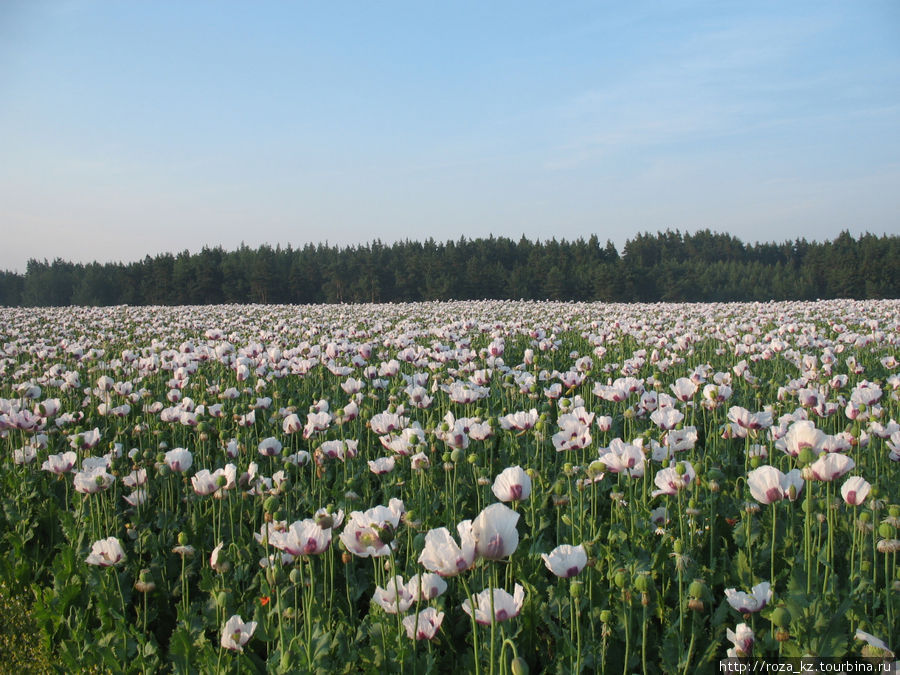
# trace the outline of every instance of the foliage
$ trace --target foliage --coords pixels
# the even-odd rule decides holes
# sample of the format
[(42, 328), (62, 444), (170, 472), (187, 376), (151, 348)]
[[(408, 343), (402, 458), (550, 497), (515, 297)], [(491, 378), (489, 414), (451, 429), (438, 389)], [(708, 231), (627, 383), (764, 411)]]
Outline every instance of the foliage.
[[(398, 305), (52, 308), (0, 310), (0, 571), (0, 664), (26, 672), (506, 672), (524, 660), (536, 672), (715, 672), (715, 661), (739, 648), (756, 656), (848, 656), (880, 648), (862, 643), (869, 633), (897, 648), (900, 444), (900, 301), (674, 305), (488, 301)], [(446, 587), (416, 601), (407, 583), (427, 571), (441, 571)], [(426, 613), (433, 620), (410, 640), (405, 624)], [(462, 609), (482, 597), (474, 618)]]
[(344, 303), (471, 299), (529, 299), (667, 302), (690, 301), (808, 300), (831, 298), (887, 298), (900, 296), (900, 272), (894, 261), (900, 259), (900, 237), (864, 235), (855, 240), (847, 231), (831, 242), (812, 243), (804, 241), (747, 245), (732, 236), (703, 230), (692, 234), (668, 231), (655, 235), (641, 234), (627, 241), (621, 255), (610, 241), (603, 246), (595, 235), (586, 240), (513, 241), (503, 237), (382, 244), (378, 239), (366, 245), (339, 247), (322, 244), (300, 248), (264, 246), (227, 251), (207, 247), (198, 253), (162, 254), (131, 263), (75, 264), (58, 259), (53, 262), (30, 260), (24, 275), (0, 272), (0, 306), (120, 305), (180, 305), (233, 303)]

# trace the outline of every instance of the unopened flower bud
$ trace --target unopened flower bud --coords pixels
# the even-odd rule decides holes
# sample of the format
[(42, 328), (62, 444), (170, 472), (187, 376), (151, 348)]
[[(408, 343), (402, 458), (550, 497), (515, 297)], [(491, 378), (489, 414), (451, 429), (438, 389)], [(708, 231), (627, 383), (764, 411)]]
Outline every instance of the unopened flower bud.
[(512, 660), (511, 665), (511, 671), (513, 675), (529, 675), (529, 667), (526, 661), (521, 657), (518, 656)]

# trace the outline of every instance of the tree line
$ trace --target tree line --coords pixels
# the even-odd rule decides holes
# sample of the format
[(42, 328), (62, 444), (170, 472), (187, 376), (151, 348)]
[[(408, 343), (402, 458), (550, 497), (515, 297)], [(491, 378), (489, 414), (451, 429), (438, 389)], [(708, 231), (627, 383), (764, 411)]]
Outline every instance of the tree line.
[(316, 303), (389, 302), (458, 299), (531, 299), (629, 301), (702, 301), (805, 300), (835, 298), (900, 298), (900, 237), (866, 234), (856, 238), (845, 231), (832, 241), (745, 244), (734, 236), (703, 230), (691, 234), (668, 230), (654, 234), (644, 233), (627, 240), (621, 254), (609, 240), (603, 245), (595, 234), (587, 239), (535, 241), (493, 237), (437, 242), (433, 239), (382, 244), (379, 240), (356, 246), (307, 245), (301, 248), (264, 245), (254, 249), (244, 245), (231, 252), (215, 246), (196, 253), (161, 254), (130, 263), (72, 263), (62, 260), (28, 260), (26, 273), (0, 272), (0, 306), (133, 305), (166, 305), (236, 303)]

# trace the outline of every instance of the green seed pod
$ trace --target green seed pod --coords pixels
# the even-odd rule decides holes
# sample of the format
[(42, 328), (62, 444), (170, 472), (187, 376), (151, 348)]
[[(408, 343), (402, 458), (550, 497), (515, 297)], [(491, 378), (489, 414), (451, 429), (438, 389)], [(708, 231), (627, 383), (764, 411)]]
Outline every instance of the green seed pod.
[(893, 537), (894, 532), (894, 528), (890, 524), (886, 523), (881, 523), (878, 528), (878, 534), (883, 538), (888, 539)]
[(894, 518), (900, 518), (900, 506), (891, 505), (888, 510), (890, 516)]
[(181, 531), (178, 535), (177, 540), (179, 545), (183, 546), (187, 544), (188, 542), (188, 537), (187, 533)]
[(616, 572), (613, 578), (615, 584), (619, 589), (624, 589), (628, 581), (628, 577), (624, 571), (621, 570)]
[(454, 463), (459, 463), (465, 458), (465, 454), (463, 450), (459, 448), (455, 448), (450, 454), (450, 460)]
[(476, 453), (470, 453), (467, 457), (467, 462), (474, 466), (478, 464), (478, 457)]
[(272, 513), (277, 510), (279, 505), (279, 501), (277, 496), (272, 495), (272, 496), (267, 497), (263, 504), (264, 511), (268, 513)]
[(220, 591), (215, 595), (216, 604), (220, 607), (225, 607), (227, 600), (227, 593), (224, 591)]
[(609, 610), (602, 610), (600, 614), (600, 619), (602, 623), (609, 623), (612, 618), (612, 612)]
[(801, 467), (810, 464), (816, 460), (816, 456), (814, 452), (809, 448), (805, 448), (801, 450), (797, 459)]
[(773, 611), (770, 617), (771, 622), (776, 626), (780, 628), (787, 628), (790, 624), (792, 618), (788, 610), (784, 607), (776, 607)]
[(649, 574), (640, 574), (635, 578), (634, 585), (635, 589), (639, 592), (643, 593), (647, 593), (650, 589), (651, 585), (651, 578)]
[(700, 599), (704, 597), (706, 593), (706, 586), (703, 580), (699, 579), (694, 579), (689, 586), (688, 593), (691, 598)]
[(673, 543), (673, 549), (676, 554), (680, 554), (683, 553), (683, 544), (681, 540), (679, 539), (675, 539)]
[(572, 581), (570, 585), (569, 593), (572, 598), (580, 598), (583, 594), (583, 583), (579, 581)]
[(302, 582), (302, 574), (298, 568), (293, 568), (290, 573), (289, 578), (292, 584), (296, 585)]
[(759, 468), (762, 464), (762, 459), (758, 455), (750, 458), (750, 467), (754, 469)]

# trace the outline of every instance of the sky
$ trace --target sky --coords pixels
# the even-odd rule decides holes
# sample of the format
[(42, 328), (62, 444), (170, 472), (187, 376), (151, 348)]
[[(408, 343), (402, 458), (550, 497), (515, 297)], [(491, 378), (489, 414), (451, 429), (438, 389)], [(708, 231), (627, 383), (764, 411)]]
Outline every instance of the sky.
[(27, 259), (130, 262), (162, 252), (197, 251), (206, 246), (339, 244), (489, 236), (571, 239), (595, 235), (620, 247), (634, 234), (668, 229), (725, 231), (745, 241), (829, 240), (842, 232), (900, 235), (900, 2), (893, 0), (590, 2), (465, 1), (443, 2), (333, 2), (2, 0), (0, 15), (0, 269), (24, 271)]

